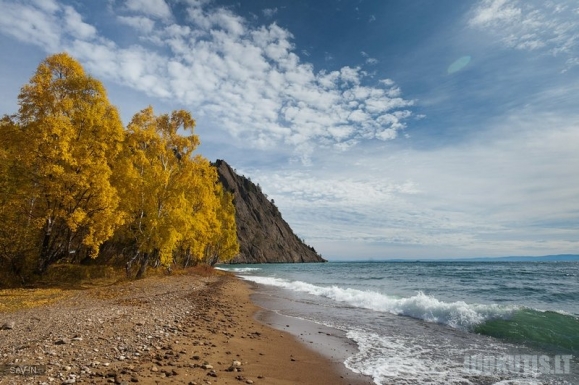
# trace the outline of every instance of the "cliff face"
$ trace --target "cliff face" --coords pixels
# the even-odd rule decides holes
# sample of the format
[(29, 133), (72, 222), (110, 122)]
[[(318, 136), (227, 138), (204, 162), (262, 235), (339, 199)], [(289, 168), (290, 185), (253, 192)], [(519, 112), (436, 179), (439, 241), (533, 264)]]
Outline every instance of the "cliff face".
[(312, 262), (326, 262), (313, 248), (304, 243), (294, 234), (289, 225), (285, 222), (276, 206), (270, 201), (265, 196), (257, 186), (245, 177), (237, 175), (225, 161), (217, 160), (215, 164), (224, 189), (234, 194), (234, 203), (236, 210), (237, 233), (240, 246), (240, 254), (231, 261), (231, 263), (289, 263)]

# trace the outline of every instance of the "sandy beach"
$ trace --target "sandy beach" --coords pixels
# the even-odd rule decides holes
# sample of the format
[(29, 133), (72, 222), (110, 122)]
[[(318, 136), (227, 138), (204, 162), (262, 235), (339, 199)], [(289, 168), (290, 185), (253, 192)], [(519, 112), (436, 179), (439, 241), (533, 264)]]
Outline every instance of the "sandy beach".
[[(0, 332), (0, 364), (4, 366), (0, 384), (142, 383), (147, 384), (173, 383), (184, 384), (372, 384), (372, 380), (349, 371), (342, 365), (347, 349), (355, 348), (336, 331), (304, 321), (279, 316), (263, 310), (251, 302), (251, 285), (228, 274), (219, 274), (206, 277), (191, 275), (156, 277), (109, 286), (75, 291), (62, 300), (44, 306), (10, 312), (0, 312), (0, 325), (6, 325)], [(16, 373), (30, 367), (35, 374), (26, 376)]]

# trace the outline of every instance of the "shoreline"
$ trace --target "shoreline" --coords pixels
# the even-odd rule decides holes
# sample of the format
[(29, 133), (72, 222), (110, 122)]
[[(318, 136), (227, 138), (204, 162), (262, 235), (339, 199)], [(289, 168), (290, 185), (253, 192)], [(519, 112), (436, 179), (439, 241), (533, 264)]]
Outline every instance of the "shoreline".
[[(0, 324), (10, 324), (12, 328), (0, 330), (0, 365), (6, 365), (0, 373), (0, 384), (18, 384), (129, 383), (150, 384), (171, 383), (192, 385), (211, 384), (349, 384), (353, 385), (372, 384), (371, 379), (347, 370), (338, 354), (323, 354), (320, 349), (337, 349), (345, 340), (337, 335), (328, 336), (317, 329), (320, 325), (309, 323), (300, 326), (301, 320), (276, 319), (275, 314), (261, 308), (250, 299), (253, 291), (248, 283), (230, 274), (217, 274), (213, 276), (179, 275), (164, 277), (152, 277), (111, 286), (76, 291), (66, 298), (52, 304), (11, 312), (0, 312)], [(41, 365), (46, 373), (26, 376), (10, 373), (11, 368)], [(279, 330), (275, 328), (281, 322), (291, 330)], [(303, 338), (290, 334), (300, 329)]]

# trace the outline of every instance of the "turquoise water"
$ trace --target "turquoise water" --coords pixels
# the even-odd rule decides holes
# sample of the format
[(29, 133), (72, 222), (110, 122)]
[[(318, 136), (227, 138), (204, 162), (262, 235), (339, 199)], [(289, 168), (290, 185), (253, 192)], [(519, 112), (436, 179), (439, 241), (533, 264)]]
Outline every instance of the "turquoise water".
[[(579, 350), (579, 262), (424, 262), (402, 263), (386, 262), (364, 263), (333, 263), (323, 264), (243, 265), (221, 266), (259, 285), (261, 293), (273, 299), (267, 303), (283, 314), (307, 319), (344, 330), (358, 345), (360, 351), (344, 362), (350, 369), (372, 376), (377, 384), (448, 384), (579, 384), (578, 362)], [(522, 356), (543, 358), (552, 364), (522, 373), (489, 369), (475, 373), (465, 370), (470, 357), (489, 357), (498, 359)], [(555, 363), (561, 356), (570, 363), (566, 370), (555, 369)]]

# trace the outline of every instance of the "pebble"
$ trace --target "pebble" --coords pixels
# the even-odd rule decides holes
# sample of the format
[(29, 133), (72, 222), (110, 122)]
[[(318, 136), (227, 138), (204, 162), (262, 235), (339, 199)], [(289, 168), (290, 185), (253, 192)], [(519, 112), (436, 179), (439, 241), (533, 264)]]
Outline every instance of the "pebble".
[(15, 322), (13, 321), (6, 321), (0, 328), (0, 330), (10, 330), (14, 329), (15, 325)]

